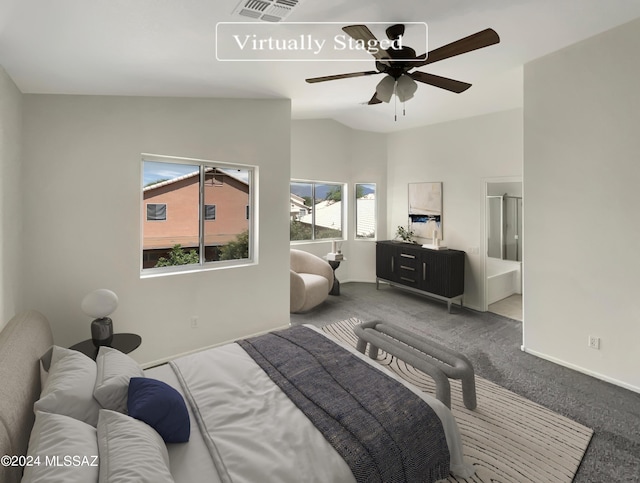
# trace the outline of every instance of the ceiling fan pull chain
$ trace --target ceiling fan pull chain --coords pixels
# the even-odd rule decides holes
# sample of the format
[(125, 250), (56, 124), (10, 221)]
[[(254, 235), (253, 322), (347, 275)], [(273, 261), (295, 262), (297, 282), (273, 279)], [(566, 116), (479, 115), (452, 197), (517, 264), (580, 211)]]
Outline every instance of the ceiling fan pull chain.
[(397, 93), (397, 79), (396, 82), (394, 84), (394, 122), (397, 122), (397, 102), (398, 98)]

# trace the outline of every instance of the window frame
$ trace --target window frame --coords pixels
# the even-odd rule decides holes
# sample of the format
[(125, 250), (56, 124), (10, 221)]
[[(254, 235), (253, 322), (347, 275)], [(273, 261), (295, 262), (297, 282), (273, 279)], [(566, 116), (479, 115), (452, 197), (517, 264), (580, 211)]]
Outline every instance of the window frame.
[(341, 236), (337, 237), (316, 238), (316, 214), (315, 203), (310, 208), (311, 214), (311, 230), (312, 238), (309, 239), (295, 240), (290, 239), (290, 244), (300, 244), (320, 242), (331, 241), (344, 241), (347, 239), (348, 227), (347, 221), (348, 191), (348, 183), (343, 182), (314, 180), (290, 178), (290, 196), (291, 194), (291, 183), (312, 184), (311, 197), (315, 202), (315, 195), (316, 185), (330, 185), (340, 187), (342, 192), (341, 197), (341, 208), (340, 212), (341, 222)]
[[(257, 195), (258, 189), (258, 166), (245, 164), (224, 162), (192, 158), (142, 153), (140, 167), (141, 178), (140, 187), (140, 245), (138, 253), (139, 261), (140, 278), (147, 278), (174, 274), (189, 273), (235, 267), (254, 265), (258, 264), (258, 253), (257, 238), (258, 216)], [(198, 213), (199, 223), (199, 262), (195, 264), (175, 265), (176, 266), (143, 268), (144, 256), (144, 224), (146, 217), (146, 204), (144, 200), (144, 161), (173, 164), (198, 165), (200, 172)], [(249, 240), (248, 257), (240, 259), (209, 261), (205, 261), (205, 222), (214, 220), (205, 220), (204, 213), (205, 205), (204, 190), (205, 168), (245, 170), (248, 172), (248, 204), (244, 214), (249, 214), (248, 223)]]

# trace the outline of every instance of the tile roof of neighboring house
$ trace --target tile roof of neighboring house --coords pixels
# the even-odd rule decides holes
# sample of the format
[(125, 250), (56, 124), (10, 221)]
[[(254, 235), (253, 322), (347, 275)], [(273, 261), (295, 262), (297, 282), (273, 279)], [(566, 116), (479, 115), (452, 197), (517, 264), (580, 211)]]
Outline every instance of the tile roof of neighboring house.
[[(338, 202), (324, 200), (315, 205), (315, 225), (340, 230), (342, 229), (341, 223), (342, 219), (342, 204), (339, 200)], [(300, 222), (311, 224), (312, 222), (312, 213), (310, 213), (301, 217)]]
[[(199, 176), (199, 171), (195, 171), (178, 177), (166, 180), (143, 187), (143, 192), (169, 185), (192, 177)], [(229, 173), (228, 171), (213, 167), (205, 167), (205, 172), (217, 171), (234, 179), (248, 186), (248, 182), (240, 178)]]
[[(357, 236), (362, 237), (367, 237), (375, 234), (376, 222), (376, 209), (375, 198), (369, 195), (362, 198), (358, 199), (357, 226), (358, 224)], [(342, 201), (335, 202), (324, 200), (315, 205), (316, 210), (315, 221), (316, 225), (329, 228), (337, 229), (341, 229)], [(312, 214), (310, 213), (301, 217), (300, 221), (308, 224), (312, 224)]]
[(143, 192), (166, 186), (195, 176), (199, 176), (199, 170), (194, 172), (190, 173), (177, 177), (166, 180), (156, 183), (151, 184), (143, 188)]
[(356, 237), (371, 237), (375, 236), (376, 224), (376, 206), (375, 199), (372, 195), (368, 195), (357, 200), (356, 208), (357, 206), (356, 221), (357, 230)]

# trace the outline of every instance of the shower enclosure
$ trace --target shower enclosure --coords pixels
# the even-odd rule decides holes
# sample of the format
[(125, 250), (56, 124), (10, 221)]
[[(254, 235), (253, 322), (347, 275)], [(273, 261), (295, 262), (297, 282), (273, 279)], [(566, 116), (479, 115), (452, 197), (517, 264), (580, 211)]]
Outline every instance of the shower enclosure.
[(522, 298), (517, 296), (522, 294), (523, 246), (523, 212), (522, 183), (520, 179), (513, 178), (497, 181), (487, 181), (486, 189), (485, 231), (486, 235), (485, 270), (485, 301), (487, 310), (518, 320), (522, 320)]
[(522, 197), (505, 195), (496, 196), (492, 195), (487, 196), (487, 224), (488, 238), (487, 253), (488, 257), (505, 260), (522, 261)]

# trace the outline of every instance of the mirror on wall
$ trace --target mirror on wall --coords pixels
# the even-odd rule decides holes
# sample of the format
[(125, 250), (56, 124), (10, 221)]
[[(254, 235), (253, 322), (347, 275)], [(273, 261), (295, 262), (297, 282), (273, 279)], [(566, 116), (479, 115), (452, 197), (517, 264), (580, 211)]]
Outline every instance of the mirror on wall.
[(505, 260), (522, 261), (522, 216), (523, 204), (521, 183), (489, 183), (487, 194), (487, 253), (488, 257)]
[(442, 199), (442, 182), (421, 182), (419, 183), (409, 183), (408, 188), (409, 212), (409, 228), (413, 230), (416, 237), (435, 239), (436, 236), (439, 240), (443, 240)]

